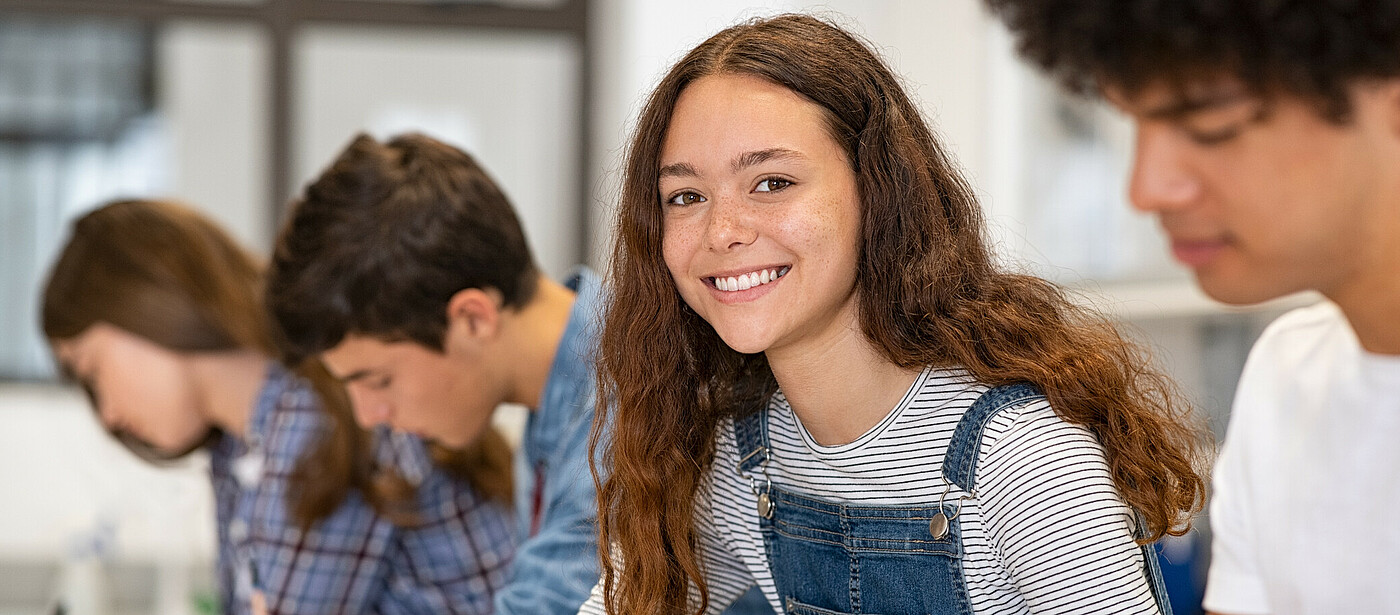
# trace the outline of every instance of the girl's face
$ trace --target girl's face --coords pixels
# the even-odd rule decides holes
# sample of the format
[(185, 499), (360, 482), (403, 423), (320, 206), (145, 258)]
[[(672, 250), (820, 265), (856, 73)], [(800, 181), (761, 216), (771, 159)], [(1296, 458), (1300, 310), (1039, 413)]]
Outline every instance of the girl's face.
[(88, 391), (100, 420), (108, 430), (135, 438), (164, 455), (173, 455), (185, 452), (202, 441), (213, 426), (199, 411), (199, 400), (188, 358), (115, 326), (98, 322), (74, 338), (54, 341), (55, 354), (62, 364)]
[(682, 297), (734, 350), (744, 353), (773, 352), (859, 333), (854, 291), (861, 218), (857, 179), (843, 150), (829, 134), (824, 110), (802, 96), (762, 78), (744, 75), (714, 75), (695, 80), (680, 95), (661, 149), (658, 199), (664, 219), (663, 256)]

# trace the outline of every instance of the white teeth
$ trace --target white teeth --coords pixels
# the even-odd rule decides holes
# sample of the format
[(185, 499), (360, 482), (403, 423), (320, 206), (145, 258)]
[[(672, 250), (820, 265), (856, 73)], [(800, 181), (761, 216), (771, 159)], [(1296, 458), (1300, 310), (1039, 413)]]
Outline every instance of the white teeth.
[(746, 290), (775, 281), (787, 273), (790, 267), (783, 267), (776, 269), (766, 269), (736, 276), (712, 278), (714, 285), (718, 290), (732, 292)]

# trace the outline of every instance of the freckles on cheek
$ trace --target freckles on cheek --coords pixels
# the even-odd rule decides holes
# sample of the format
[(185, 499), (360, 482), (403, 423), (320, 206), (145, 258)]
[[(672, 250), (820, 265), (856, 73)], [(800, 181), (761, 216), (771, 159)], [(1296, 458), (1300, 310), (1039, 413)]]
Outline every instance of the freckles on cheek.
[(673, 279), (673, 282), (678, 282), (681, 275), (677, 268), (680, 263), (680, 258), (675, 252), (672, 246), (663, 244), (662, 254), (663, 264)]
[(835, 213), (831, 205), (825, 203), (802, 215), (788, 215), (778, 220), (773, 228), (775, 235), (783, 238), (794, 247), (803, 246), (810, 248), (825, 246), (830, 247), (833, 242), (845, 240), (846, 235), (851, 234), (848, 223)]
[(690, 258), (695, 251), (694, 235), (681, 228), (676, 228), (670, 224), (663, 228), (661, 247), (661, 255), (665, 265), (676, 281), (685, 276), (686, 269)]

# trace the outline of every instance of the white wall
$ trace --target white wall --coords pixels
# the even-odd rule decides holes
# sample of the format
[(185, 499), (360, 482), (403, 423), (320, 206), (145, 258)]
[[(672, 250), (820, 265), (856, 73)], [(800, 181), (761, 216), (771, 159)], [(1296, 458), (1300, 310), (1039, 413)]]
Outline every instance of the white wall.
[(501, 186), (519, 214), (535, 258), (550, 277), (561, 277), (579, 260), (582, 217), (579, 207), (577, 123), (577, 59), (572, 41), (559, 35), (526, 35), (472, 31), (363, 29), (316, 27), (303, 32), (294, 55), (298, 88), (295, 93), (296, 142), (294, 174), (299, 184), (314, 178), (360, 130), (382, 139), (404, 131), (419, 130), (468, 150)]
[(162, 29), (159, 36), (157, 65), (160, 70), (157, 107), (163, 112), (170, 135), (171, 179), (170, 194), (205, 211), (251, 249), (265, 252), (271, 245), (271, 213), (266, 206), (268, 190), (268, 95), (268, 39), (258, 26), (234, 26), (227, 23), (180, 22)]

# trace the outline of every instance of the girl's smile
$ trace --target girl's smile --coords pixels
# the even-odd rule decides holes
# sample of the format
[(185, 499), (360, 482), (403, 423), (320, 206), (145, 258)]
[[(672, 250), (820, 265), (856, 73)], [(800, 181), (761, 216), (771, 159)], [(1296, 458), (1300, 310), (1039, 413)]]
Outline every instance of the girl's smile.
[(753, 269), (741, 269), (737, 274), (730, 272), (720, 272), (703, 278), (713, 289), (717, 298), (722, 302), (735, 303), (750, 301), (767, 294), (791, 269), (787, 264)]

